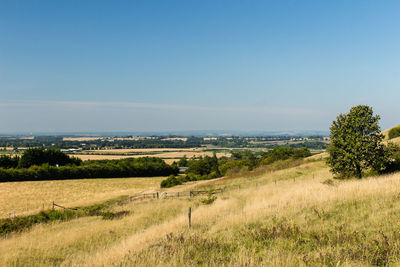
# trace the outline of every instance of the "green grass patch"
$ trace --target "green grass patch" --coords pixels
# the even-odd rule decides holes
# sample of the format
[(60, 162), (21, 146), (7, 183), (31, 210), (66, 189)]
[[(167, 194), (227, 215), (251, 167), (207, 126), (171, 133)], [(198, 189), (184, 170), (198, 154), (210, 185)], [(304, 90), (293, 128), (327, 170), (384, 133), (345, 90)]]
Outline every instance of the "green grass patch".
[(36, 214), (11, 218), (0, 219), (0, 236), (6, 236), (13, 232), (20, 232), (29, 229), (33, 226), (37, 224), (54, 222), (55, 221), (65, 221), (81, 217), (90, 216), (101, 216), (105, 219), (111, 219), (120, 218), (126, 215), (126, 212), (118, 212), (116, 213), (104, 211), (115, 205), (123, 204), (127, 198), (127, 196), (123, 196), (117, 198), (106, 201), (102, 203), (81, 207), (76, 207), (69, 209), (44, 210)]

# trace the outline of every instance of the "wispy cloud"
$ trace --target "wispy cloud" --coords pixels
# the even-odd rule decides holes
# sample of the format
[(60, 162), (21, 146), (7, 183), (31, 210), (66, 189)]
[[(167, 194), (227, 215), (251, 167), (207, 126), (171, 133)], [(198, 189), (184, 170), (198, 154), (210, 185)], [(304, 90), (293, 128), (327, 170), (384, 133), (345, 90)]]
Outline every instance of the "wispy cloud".
[(303, 116), (319, 114), (321, 111), (308, 108), (279, 107), (257, 106), (206, 106), (196, 105), (174, 104), (141, 103), (135, 102), (107, 102), (85, 101), (0, 101), (0, 106), (6, 107), (33, 108), (37, 107), (68, 108), (89, 108), (87, 107), (100, 108), (131, 109), (145, 109), (162, 110), (193, 111), (225, 112), (257, 113), (269, 115)]

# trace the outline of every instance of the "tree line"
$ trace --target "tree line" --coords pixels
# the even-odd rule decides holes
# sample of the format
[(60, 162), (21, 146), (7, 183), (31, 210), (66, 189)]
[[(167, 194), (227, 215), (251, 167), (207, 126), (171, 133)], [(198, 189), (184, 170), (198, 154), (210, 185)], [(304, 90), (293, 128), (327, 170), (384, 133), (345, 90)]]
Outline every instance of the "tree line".
[(301, 159), (310, 156), (311, 152), (306, 148), (300, 148), (296, 149), (291, 147), (277, 147), (267, 152), (255, 152), (251, 151), (233, 152), (230, 157), (217, 158), (215, 152), (212, 157), (208, 156), (188, 159), (184, 157), (175, 164), (180, 167), (188, 167), (184, 176), (176, 177), (173, 175), (169, 177), (161, 182), (161, 187), (169, 187), (191, 181), (212, 179), (238, 172), (245, 171), (250, 171), (262, 166), (270, 165), (277, 161), (294, 160)]
[(166, 164), (162, 159), (153, 157), (133, 158), (114, 160), (91, 161), (83, 162), (79, 159), (73, 158), (58, 150), (53, 149), (33, 148), (25, 151), (21, 157), (15, 156), (4, 156), (0, 157), (0, 182), (19, 181), (54, 180), (72, 179), (93, 178), (108, 178), (131, 177), (147, 177), (175, 175), (178, 173), (178, 167)]

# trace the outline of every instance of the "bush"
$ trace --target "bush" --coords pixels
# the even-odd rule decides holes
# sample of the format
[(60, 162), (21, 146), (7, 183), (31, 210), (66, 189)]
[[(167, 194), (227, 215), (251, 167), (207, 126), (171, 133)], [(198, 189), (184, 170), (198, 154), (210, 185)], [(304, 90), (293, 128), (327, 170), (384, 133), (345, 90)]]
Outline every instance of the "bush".
[(182, 182), (177, 179), (174, 175), (170, 175), (167, 179), (163, 180), (160, 185), (161, 188), (167, 188), (182, 184)]
[(380, 172), (378, 173), (382, 174), (385, 173), (389, 173), (393, 172), (400, 171), (400, 147), (396, 145), (392, 144), (389, 144), (388, 149), (391, 156), (387, 162), (385, 162), (385, 168)]

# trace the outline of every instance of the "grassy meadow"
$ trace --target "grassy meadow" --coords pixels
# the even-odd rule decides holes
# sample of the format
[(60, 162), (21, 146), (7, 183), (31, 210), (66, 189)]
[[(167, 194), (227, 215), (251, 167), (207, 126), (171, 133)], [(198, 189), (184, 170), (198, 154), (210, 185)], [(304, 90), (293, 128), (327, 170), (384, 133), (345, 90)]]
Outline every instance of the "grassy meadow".
[[(197, 188), (226, 188), (225, 192), (214, 197), (208, 196), (188, 198), (134, 202), (113, 207), (110, 211), (129, 211), (128, 215), (119, 219), (105, 220), (98, 216), (85, 217), (68, 221), (37, 225), (25, 232), (12, 234), (0, 240), (0, 266), (7, 266), (176, 266), (363, 266), (392, 264), (400, 265), (400, 227), (398, 220), (400, 213), (400, 173), (385, 176), (346, 181), (333, 180), (331, 175), (323, 160), (314, 157), (311, 161), (298, 162), (290, 168), (281, 170), (264, 169), (214, 180), (194, 182), (172, 188), (171, 191), (181, 191)], [(126, 193), (124, 186), (114, 185), (114, 192), (104, 198)], [(192, 229), (187, 228), (187, 208), (192, 206)], [(147, 186), (154, 189), (155, 184), (146, 183), (154, 178), (146, 178), (139, 187), (144, 190)], [(128, 183), (128, 179), (111, 179), (103, 183)], [(81, 181), (60, 181), (60, 183), (76, 183)], [(97, 193), (101, 196), (103, 191), (99, 189)], [(98, 185), (105, 190), (107, 185)], [(70, 201), (85, 201), (78, 198)]]

